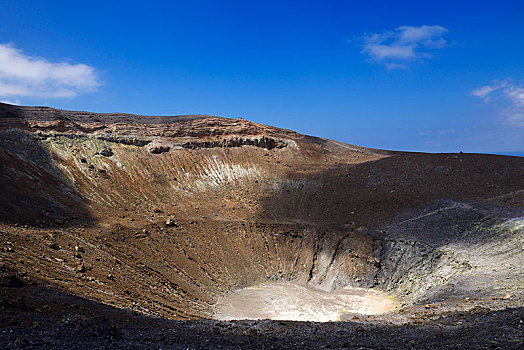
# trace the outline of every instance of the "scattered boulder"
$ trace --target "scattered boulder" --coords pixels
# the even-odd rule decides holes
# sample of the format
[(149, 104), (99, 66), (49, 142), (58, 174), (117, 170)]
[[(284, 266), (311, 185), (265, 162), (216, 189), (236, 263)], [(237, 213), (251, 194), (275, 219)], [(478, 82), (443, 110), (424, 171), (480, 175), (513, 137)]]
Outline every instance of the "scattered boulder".
[(166, 219), (165, 225), (168, 227), (172, 227), (177, 226), (174, 220), (172, 219), (168, 219), (167, 221)]
[(49, 244), (49, 248), (50, 248), (54, 250), (60, 250), (60, 247), (58, 243), (57, 242), (53, 242)]
[(113, 152), (111, 149), (104, 149), (98, 153), (103, 156), (109, 157), (113, 156), (114, 153)]
[(76, 271), (80, 273), (84, 273), (86, 272), (86, 268), (84, 264), (83, 263), (81, 264), (78, 266), (77, 265)]
[(170, 150), (170, 146), (163, 144), (162, 144), (159, 142), (154, 142), (147, 146), (150, 153), (155, 154), (159, 154), (163, 153), (171, 151)]

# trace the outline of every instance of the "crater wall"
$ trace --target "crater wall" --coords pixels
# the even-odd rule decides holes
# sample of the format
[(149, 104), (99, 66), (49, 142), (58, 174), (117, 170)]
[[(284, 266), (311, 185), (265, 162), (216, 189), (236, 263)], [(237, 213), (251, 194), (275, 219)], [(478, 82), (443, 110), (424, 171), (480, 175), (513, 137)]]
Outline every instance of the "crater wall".
[[(524, 162), (522, 158), (468, 154), (425, 154), (379, 151), (307, 136), (238, 119), (203, 116), (158, 117), (61, 111), (44, 108), (0, 106), (0, 231), (3, 239), (0, 257), (4, 263), (57, 288), (123, 308), (131, 308), (144, 313), (178, 319), (211, 317), (214, 302), (225, 293), (269, 281), (292, 282), (329, 291), (347, 286), (379, 289), (396, 297), (403, 303), (415, 303), (475, 293), (498, 293), (521, 288), (522, 251), (513, 248), (522, 242), (522, 224)], [(496, 284), (501, 276), (512, 278), (510, 283)]]

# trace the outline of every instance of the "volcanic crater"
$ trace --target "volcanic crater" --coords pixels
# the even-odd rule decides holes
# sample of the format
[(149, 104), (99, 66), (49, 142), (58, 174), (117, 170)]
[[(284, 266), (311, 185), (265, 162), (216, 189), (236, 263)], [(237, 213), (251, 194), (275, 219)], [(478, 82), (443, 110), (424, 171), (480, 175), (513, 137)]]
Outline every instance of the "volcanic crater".
[[(26, 284), (86, 298), (96, 302), (154, 317), (176, 320), (210, 320), (203, 327), (211, 327), (221, 320), (264, 319), (307, 321), (353, 321), (363, 319), (372, 325), (413, 323), (414, 315), (430, 311), (436, 316), (451, 312), (465, 312), (479, 306), (491, 312), (514, 310), (521, 318), (524, 293), (524, 158), (475, 154), (429, 154), (376, 150), (309, 136), (240, 119), (200, 115), (162, 117), (65, 111), (44, 107), (23, 107), (0, 104), (0, 230), (2, 237), (0, 253), (4, 281), (13, 272)], [(522, 341), (522, 328), (516, 326), (511, 345)], [(9, 298), (11, 287), (4, 284), (2, 298)]]

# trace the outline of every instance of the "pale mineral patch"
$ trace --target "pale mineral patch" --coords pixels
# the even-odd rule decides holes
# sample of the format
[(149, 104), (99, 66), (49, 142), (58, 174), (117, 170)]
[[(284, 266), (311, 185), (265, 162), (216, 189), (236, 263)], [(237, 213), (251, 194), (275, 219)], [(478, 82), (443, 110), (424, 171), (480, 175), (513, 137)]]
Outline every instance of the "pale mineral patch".
[(337, 321), (342, 313), (353, 313), (369, 315), (384, 313), (395, 309), (395, 302), (391, 299), (382, 294), (370, 289), (349, 287), (340, 288), (330, 292), (308, 286), (300, 285), (288, 282), (273, 282), (237, 290), (225, 295), (219, 299), (215, 306), (216, 310), (214, 318), (221, 320), (259, 319), (309, 321), (322, 322)]

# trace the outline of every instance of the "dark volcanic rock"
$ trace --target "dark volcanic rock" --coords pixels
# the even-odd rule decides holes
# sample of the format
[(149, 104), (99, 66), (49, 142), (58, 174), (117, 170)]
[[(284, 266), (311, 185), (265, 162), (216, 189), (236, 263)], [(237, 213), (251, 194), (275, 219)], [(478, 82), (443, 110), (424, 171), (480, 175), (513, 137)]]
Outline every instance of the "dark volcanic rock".
[(113, 156), (113, 151), (110, 149), (102, 149), (104, 150), (100, 151), (100, 154), (103, 156), (109, 157)]
[[(0, 259), (3, 264), (28, 273), (24, 288), (1, 287), (1, 300), (7, 301), (0, 317), (0, 343), (7, 348), (26, 339), (33, 348), (296, 348), (331, 348), (480, 347), (488, 344), (505, 349), (522, 345), (521, 326), (523, 297), (524, 158), (473, 154), (427, 154), (375, 150), (304, 135), (244, 120), (204, 116), (153, 117), (118, 114), (99, 114), (0, 104)], [(268, 281), (291, 282), (327, 291), (347, 286), (372, 288), (389, 294), (402, 309), (377, 316), (354, 315), (340, 310), (340, 318), (348, 322), (324, 324), (296, 322), (247, 321), (213, 322), (216, 299), (234, 290), (259, 285)], [(9, 305), (25, 293), (34, 310), (21, 311)], [(52, 291), (43, 285), (111, 305), (116, 309)], [(83, 316), (71, 326), (59, 320), (69, 313)], [(98, 315), (113, 321), (122, 337), (116, 342), (113, 326)], [(138, 317), (125, 309), (160, 318)], [(425, 303), (438, 306), (426, 310)]]

